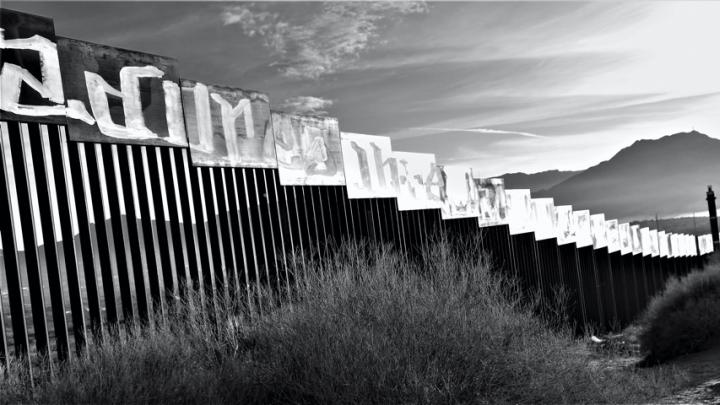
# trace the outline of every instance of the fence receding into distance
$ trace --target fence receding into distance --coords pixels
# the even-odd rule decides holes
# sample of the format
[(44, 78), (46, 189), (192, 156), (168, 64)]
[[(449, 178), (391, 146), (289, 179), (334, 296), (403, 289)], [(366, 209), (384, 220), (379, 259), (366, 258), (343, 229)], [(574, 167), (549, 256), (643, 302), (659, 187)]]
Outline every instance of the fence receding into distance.
[(90, 333), (106, 333), (109, 325), (162, 315), (189, 291), (197, 291), (207, 311), (220, 299), (237, 299), (262, 312), (261, 290), (284, 296), (292, 295), (297, 276), (288, 267), (288, 255), (299, 254), (302, 261), (346, 240), (366, 240), (388, 244), (414, 258), (431, 249), (439, 234), (451, 235), (450, 240), (480, 240), (498, 270), (518, 277), (527, 293), (538, 292), (547, 300), (562, 286), (570, 296), (569, 318), (581, 328), (591, 325), (604, 330), (629, 324), (669, 279), (701, 266), (713, 247), (712, 236), (678, 235), (636, 227), (568, 206), (555, 206), (552, 199), (531, 197), (529, 190), (506, 190), (501, 179), (479, 178), (471, 168), (438, 164), (433, 154), (394, 151), (388, 137), (340, 132), (338, 119), (273, 112), (266, 94), (179, 78), (174, 59), (55, 36), (52, 19), (2, 9), (0, 128), (0, 358), (49, 356), (62, 360), (82, 350)]

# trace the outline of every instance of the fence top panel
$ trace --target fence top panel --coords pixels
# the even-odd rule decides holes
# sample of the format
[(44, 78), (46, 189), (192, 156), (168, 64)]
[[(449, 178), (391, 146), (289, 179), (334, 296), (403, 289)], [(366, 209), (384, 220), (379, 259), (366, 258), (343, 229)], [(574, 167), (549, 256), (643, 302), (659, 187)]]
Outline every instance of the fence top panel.
[(392, 146), (390, 137), (342, 132), (341, 137), (341, 144), (347, 192), (350, 199), (369, 198), (390, 198), (397, 197), (400, 191), (399, 169), (397, 159), (392, 156)]
[(531, 202), (531, 193), (529, 189), (507, 189), (505, 192), (507, 204), (507, 219), (509, 226), (510, 235), (532, 232), (534, 231), (532, 219)]
[(605, 220), (606, 231), (606, 235), (608, 250), (609, 254), (610, 253), (616, 252), (621, 250), (620, 242), (619, 221), (616, 219)]
[(68, 105), (69, 139), (77, 141), (172, 146), (187, 146), (175, 59), (67, 38), (59, 37), (57, 39), (64, 90)]
[(327, 117), (304, 116), (280, 112), (272, 112), (272, 126), (274, 134), (279, 176), (282, 185), (345, 185), (345, 179), (339, 126), (337, 118)]
[(576, 232), (576, 244), (578, 248), (589, 246), (593, 245), (592, 233), (591, 228), (590, 218), (590, 214), (589, 210), (582, 210), (573, 212)]
[(605, 219), (605, 215), (601, 213), (602, 214), (594, 214), (590, 216), (591, 229), (594, 249), (599, 249), (607, 247), (607, 239)]
[(554, 238), (557, 236), (557, 218), (555, 215), (555, 211), (554, 200), (551, 198), (531, 198), (531, 216), (535, 233), (536, 240), (544, 240)]
[(181, 83), (183, 108), (186, 127), (193, 165), (211, 166), (277, 168), (277, 163), (268, 95), (261, 92), (217, 85), (207, 84), (182, 78)]
[(571, 205), (559, 205), (554, 208), (557, 225), (557, 241), (558, 245), (563, 245), (575, 242), (576, 234), (575, 225), (573, 219), (573, 211)]
[(442, 203), (441, 210), (442, 219), (474, 218), (479, 216), (478, 200), (479, 196), (473, 176), (473, 170), (469, 167), (454, 165), (438, 165), (442, 178), (442, 192), (440, 195)]
[(65, 124), (66, 111), (53, 20), (48, 18), (0, 8), (0, 70), (0, 83), (2, 87), (0, 94), (0, 120)]
[(621, 223), (618, 227), (620, 235), (620, 249), (622, 255), (631, 254), (633, 251), (633, 237), (630, 224), (628, 223)]
[(398, 196), (398, 209), (401, 211), (410, 210), (437, 209), (441, 208), (442, 202), (440, 198), (441, 186), (441, 178), (436, 164), (435, 155), (431, 153), (417, 153), (411, 152), (393, 151), (393, 156), (396, 160), (397, 158), (400, 182), (400, 192)]

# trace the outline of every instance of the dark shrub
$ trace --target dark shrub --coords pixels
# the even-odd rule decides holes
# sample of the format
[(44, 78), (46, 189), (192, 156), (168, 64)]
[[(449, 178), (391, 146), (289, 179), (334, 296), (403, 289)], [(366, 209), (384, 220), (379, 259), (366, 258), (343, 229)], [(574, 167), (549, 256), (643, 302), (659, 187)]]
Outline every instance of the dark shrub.
[(702, 271), (694, 271), (681, 279), (670, 279), (664, 292), (652, 300), (641, 320), (641, 331), (639, 338), (642, 351), (647, 355), (646, 363), (650, 364), (664, 361), (680, 355), (702, 350), (720, 338), (720, 264), (715, 262)]

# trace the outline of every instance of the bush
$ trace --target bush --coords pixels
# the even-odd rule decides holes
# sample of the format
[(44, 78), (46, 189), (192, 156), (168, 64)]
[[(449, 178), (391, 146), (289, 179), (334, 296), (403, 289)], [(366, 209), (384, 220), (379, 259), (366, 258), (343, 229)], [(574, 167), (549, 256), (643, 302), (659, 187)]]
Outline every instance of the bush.
[(716, 261), (705, 267), (705, 271), (694, 271), (681, 279), (674, 278), (668, 281), (664, 292), (652, 300), (640, 322), (641, 330), (639, 337), (641, 349), (646, 355), (646, 363), (651, 364), (665, 361), (680, 355), (702, 350), (720, 338), (720, 264)]
[[(237, 317), (228, 307), (220, 311), (221, 322), (216, 323), (185, 305), (175, 311), (168, 322), (120, 329), (90, 347), (84, 356), (65, 363), (59, 372), (38, 382), (34, 390), (27, 388), (8, 400), (73, 403), (290, 403), (299, 404), (374, 403), (528, 403), (640, 402), (668, 394), (681, 380), (669, 370), (603, 370), (589, 367), (586, 347), (568, 332), (551, 329), (520, 299), (514, 284), (489, 271), (476, 249), (462, 249), (462, 255), (442, 243), (417, 264), (385, 248), (354, 244), (337, 249), (327, 260), (308, 267), (315, 270), (301, 276), (299, 291), (290, 305), (273, 304), (260, 318)], [(0, 392), (10, 392), (7, 381), (0, 383)]]

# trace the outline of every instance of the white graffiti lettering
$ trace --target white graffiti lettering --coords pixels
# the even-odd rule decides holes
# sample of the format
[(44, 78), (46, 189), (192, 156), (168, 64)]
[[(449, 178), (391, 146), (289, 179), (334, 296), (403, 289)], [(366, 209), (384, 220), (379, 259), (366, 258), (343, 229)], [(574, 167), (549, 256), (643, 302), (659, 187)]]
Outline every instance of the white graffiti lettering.
[[(123, 67), (120, 71), (120, 90), (113, 88), (98, 74), (86, 71), (85, 76), (90, 106), (97, 123), (100, 132), (107, 136), (126, 139), (141, 139), (158, 138), (156, 134), (146, 127), (141, 105), (139, 79), (147, 77), (154, 78), (162, 78), (163, 72), (154, 66), (132, 67)], [(122, 99), (125, 122), (125, 126), (114, 123), (110, 115), (108, 94)]]

